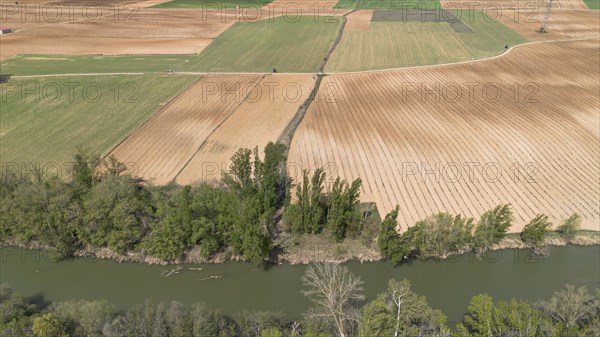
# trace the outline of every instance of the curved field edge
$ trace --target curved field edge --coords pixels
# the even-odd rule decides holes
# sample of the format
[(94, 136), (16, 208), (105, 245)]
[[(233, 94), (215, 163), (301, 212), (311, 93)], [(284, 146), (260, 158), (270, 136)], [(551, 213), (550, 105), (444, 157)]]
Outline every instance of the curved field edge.
[(2, 85), (2, 106), (0, 114), (1, 125), (0, 130), (2, 165), (10, 163), (21, 165), (44, 165), (52, 163), (61, 165), (72, 160), (72, 156), (80, 145), (100, 154), (106, 153), (142, 124), (164, 105), (197, 80), (197, 76), (87, 76), (83, 77), (63, 77), (20, 79), (12, 79)]
[[(540, 43), (516, 48), (510, 54), (490, 60), (436, 67), (425, 67), (384, 72), (331, 75), (324, 78), (325, 87), (334, 88), (338, 98), (333, 102), (314, 102), (294, 137), (288, 161), (301, 164), (306, 169), (321, 165), (335, 168), (335, 174), (348, 180), (363, 178), (362, 201), (374, 201), (383, 215), (400, 203), (400, 223), (406, 227), (435, 212), (446, 211), (456, 214), (476, 215), (500, 203), (510, 202), (518, 213), (513, 231), (517, 231), (538, 212), (549, 214), (554, 221), (560, 221), (576, 211), (585, 217), (585, 228), (597, 229), (600, 215), (594, 202), (599, 197), (598, 174), (598, 97), (598, 40)], [(538, 100), (533, 104), (513, 100), (509, 94), (495, 103), (480, 99), (470, 102), (466, 97), (451, 104), (445, 99), (435, 100), (441, 86), (449, 84), (461, 87), (472, 82), (482, 86), (489, 83), (509, 91), (509, 85), (532, 83), (537, 85)], [(436, 182), (434, 166), (466, 162), (497, 165), (504, 174), (502, 181), (489, 182), (482, 178), (472, 179), (466, 174), (458, 183), (442, 179)], [(533, 184), (512, 177), (511, 167), (529, 162), (538, 163), (539, 174)], [(417, 171), (410, 174), (404, 165), (415, 163)], [(433, 170), (432, 174), (423, 178), (422, 170)], [(407, 85), (416, 85), (416, 92), (408, 91)], [(575, 83), (569, 80), (574, 76), (580, 79)], [(430, 93), (423, 96), (423, 85)]]
[(506, 45), (511, 46), (527, 42), (528, 40), (500, 22), (489, 22), (484, 19), (482, 12), (475, 11), (473, 17), (465, 19), (463, 23), (471, 29), (473, 33), (455, 33), (447, 22), (425, 22), (371, 21), (370, 31), (344, 31), (342, 39), (327, 65), (326, 70), (331, 73), (386, 69), (452, 63), (470, 60), (487, 58), (504, 53)]

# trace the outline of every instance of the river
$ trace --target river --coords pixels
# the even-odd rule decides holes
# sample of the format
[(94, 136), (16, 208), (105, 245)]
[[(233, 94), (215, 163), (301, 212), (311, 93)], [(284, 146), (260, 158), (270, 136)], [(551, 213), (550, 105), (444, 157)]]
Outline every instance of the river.
[[(298, 318), (309, 305), (308, 300), (301, 294), (302, 284), (300, 279), (306, 266), (279, 265), (266, 270), (256, 270), (252, 265), (245, 263), (186, 265), (180, 273), (167, 277), (160, 276), (165, 271), (172, 270), (174, 266), (155, 266), (133, 263), (124, 263), (88, 258), (76, 258), (54, 263), (45, 258), (45, 252), (6, 247), (1, 249), (0, 282), (7, 283), (16, 291), (25, 296), (38, 296), (48, 301), (59, 301), (73, 299), (105, 299), (122, 309), (142, 303), (148, 298), (158, 301), (176, 300), (188, 304), (201, 301), (213, 308), (219, 308), (228, 314), (243, 309), (281, 311), (291, 318)], [(354, 262), (344, 264), (364, 280), (365, 295), (369, 300), (385, 290), (388, 280), (392, 278), (411, 280), (415, 292), (426, 295), (432, 307), (442, 309), (452, 323), (460, 320), (471, 296), (485, 292), (497, 300), (515, 298), (535, 301), (547, 298), (567, 283), (579, 286), (587, 285), (590, 290), (600, 287), (600, 246), (585, 247), (568, 246), (548, 248), (550, 254), (547, 258), (532, 261), (527, 250), (504, 250), (489, 253), (487, 258), (479, 260), (468, 254), (457, 257), (449, 261), (416, 261), (408, 265), (393, 268), (389, 262), (363, 263)], [(220, 278), (205, 279), (211, 276), (220, 276)], [(203, 270), (191, 270), (190, 267)]]

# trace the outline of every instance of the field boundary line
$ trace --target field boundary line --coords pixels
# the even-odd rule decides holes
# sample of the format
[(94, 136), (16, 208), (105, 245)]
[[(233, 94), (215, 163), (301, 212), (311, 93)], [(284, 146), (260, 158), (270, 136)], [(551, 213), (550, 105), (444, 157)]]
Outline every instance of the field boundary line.
[[(252, 92), (256, 91), (256, 86), (255, 89), (247, 93), (244, 98), (240, 100), (240, 101), (234, 109), (232, 109), (231, 113), (213, 128), (213, 129), (206, 137), (203, 141), (194, 152), (186, 161), (182, 166), (180, 170), (178, 170), (171, 181), (176, 184), (176, 180), (181, 173), (189, 164), (192, 160), (196, 156), (206, 143), (210, 137), (214, 134), (214, 132), (222, 126), (239, 108), (246, 100)], [(262, 83), (263, 81), (268, 75), (264, 75), (258, 82), (258, 84)]]
[[(282, 72), (278, 73), (264, 72), (194, 72), (187, 71), (183, 72), (172, 72), (171, 76), (191, 75), (196, 76), (202, 76), (221, 75), (225, 76), (240, 75), (306, 75), (308, 74), (317, 75), (321, 74), (326, 75), (338, 75), (387, 72), (388, 71), (396, 71), (409, 69), (428, 68), (440, 67), (481, 62), (503, 57), (509, 54), (515, 49), (532, 45), (551, 43), (555, 43), (572, 42), (590, 40), (596, 40), (600, 41), (600, 37), (584, 37), (572, 39), (573, 38), (541, 41), (533, 41), (515, 45), (506, 50), (500, 54), (484, 58), (456, 62), (414, 66), (390, 68), (370, 70), (355, 71), (337, 72)], [(169, 73), (163, 72), (134, 72), (130, 73), (124, 72), (116, 73), (76, 73), (54, 74), (30, 75), (10, 75), (11, 79), (41, 78), (48, 77), (67, 77), (90, 76), (109, 76), (128, 75), (151, 76), (164, 75)]]
[(369, 73), (378, 73), (390, 71), (395, 71), (411, 69), (440, 67), (474, 63), (478, 62), (487, 61), (503, 57), (509, 54), (514, 50), (518, 48), (532, 45), (548, 43), (557, 43), (590, 40), (596, 40), (600, 41), (600, 37), (581, 37), (583, 38), (569, 39), (564, 39), (541, 41), (533, 41), (515, 45), (501, 53), (490, 57), (471, 60), (448, 63), (415, 66), (392, 68), (373, 70), (354, 71), (342, 72), (326, 72), (325, 75), (345, 75)]
[(106, 153), (102, 155), (102, 160), (106, 159), (114, 150), (128, 139), (140, 129), (145, 125), (155, 118), (160, 113), (167, 108), (170, 107), (177, 98), (191, 90), (197, 83), (203, 79), (203, 77), (200, 77), (186, 88), (186, 89), (182, 91), (176, 95), (159, 109), (155, 112), (145, 121), (133, 130), (125, 137), (116, 144), (111, 148)]

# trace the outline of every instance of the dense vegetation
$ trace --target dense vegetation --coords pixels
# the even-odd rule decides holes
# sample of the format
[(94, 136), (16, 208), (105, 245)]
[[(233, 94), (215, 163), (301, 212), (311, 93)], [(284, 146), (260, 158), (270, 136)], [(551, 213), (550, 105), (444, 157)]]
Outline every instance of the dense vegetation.
[[(512, 226), (513, 216), (509, 203), (484, 212), (477, 223), (473, 218), (466, 218), (459, 215), (454, 216), (443, 212), (438, 213), (418, 222), (401, 234), (397, 233), (398, 222), (397, 224), (398, 207), (387, 215), (381, 225), (381, 232), (378, 238), (379, 247), (384, 257), (391, 260), (395, 265), (412, 258), (446, 257), (452, 255), (473, 251), (480, 256), (500, 243), (506, 236), (508, 229)], [(552, 226), (545, 215), (539, 214), (526, 225), (520, 234), (520, 240), (537, 255), (543, 255), (545, 240)], [(580, 225), (580, 217), (575, 213), (556, 229), (558, 233), (566, 242), (572, 241)]]
[(0, 235), (3, 241), (11, 240), (17, 243), (37, 242), (51, 249), (57, 258), (68, 256), (81, 247), (107, 247), (116, 252), (141, 251), (168, 261), (178, 260), (190, 248), (198, 246), (202, 256), (209, 257), (220, 252), (242, 256), (246, 260), (260, 265), (265, 263), (270, 252), (275, 221), (275, 212), (285, 200), (285, 177), (282, 172), (285, 159), (282, 146), (270, 143), (264, 150), (263, 160), (257, 150), (240, 149), (233, 157), (230, 173), (223, 175), (222, 186), (214, 187), (206, 185), (179, 187), (175, 186), (159, 187), (145, 186), (140, 180), (123, 173), (127, 167), (111, 158), (104, 161), (82, 150), (74, 157), (73, 178), (70, 182), (38, 175), (33, 177), (4, 176), (0, 188), (1, 207), (0, 218)]
[[(479, 220), (446, 213), (434, 214), (410, 227), (402, 234), (398, 234), (398, 207), (386, 215), (381, 224), (376, 211), (360, 203), (361, 179), (349, 183), (339, 178), (334, 181), (328, 180), (322, 168), (311, 173), (304, 171), (302, 181), (294, 182), (285, 174), (285, 147), (270, 142), (260, 155), (258, 149), (240, 149), (233, 155), (231, 166), (218, 185), (176, 186), (155, 187), (127, 174), (125, 165), (112, 158), (103, 159), (81, 149), (74, 157), (72, 179), (67, 181), (35, 171), (30, 176), (4, 174), (0, 183), (0, 242), (12, 244), (39, 244), (48, 249), (56, 259), (72, 255), (77, 249), (107, 248), (118, 254), (138, 252), (167, 261), (180, 261), (193, 250), (197, 256), (205, 259), (236, 256), (258, 265), (265, 265), (276, 248), (273, 243), (281, 230), (287, 230), (293, 235), (322, 234), (339, 243), (349, 236), (360, 239), (365, 248), (377, 241), (383, 256), (396, 264), (412, 258), (446, 257), (450, 255), (473, 251), (480, 255), (502, 242), (512, 224), (513, 216), (510, 205), (500, 205), (482, 214)], [(546, 216), (540, 214), (524, 227), (519, 239), (536, 253), (543, 254), (545, 239), (552, 225)], [(557, 228), (557, 233), (567, 242), (572, 241), (581, 223), (580, 217), (575, 214)], [(295, 198), (292, 203), (292, 189), (295, 189)]]
[(120, 311), (106, 301), (73, 300), (66, 302), (50, 303), (25, 299), (3, 284), (0, 288), (0, 336), (15, 336), (60, 337), (64, 336), (165, 337), (169, 336), (267, 337), (301, 336), (306, 337), (370, 337), (374, 336), (485, 337), (521, 336), (526, 337), (550, 336), (559, 337), (595, 337), (600, 328), (600, 289), (591, 295), (585, 287), (578, 288), (568, 285), (546, 301), (532, 303), (515, 299), (496, 302), (487, 294), (473, 296), (462, 321), (454, 327), (448, 326), (444, 313), (430, 307), (426, 298), (412, 291), (409, 280), (389, 280), (388, 289), (366, 304), (362, 290), (362, 280), (351, 273), (347, 268), (337, 264), (316, 264), (308, 267), (303, 278), (305, 286), (304, 294), (310, 298), (314, 306), (308, 309), (301, 320), (295, 321), (286, 318), (282, 313), (265, 311), (258, 312), (242, 311), (232, 315), (226, 315), (201, 303), (186, 306), (179, 302), (157, 303), (149, 300), (128, 310)]

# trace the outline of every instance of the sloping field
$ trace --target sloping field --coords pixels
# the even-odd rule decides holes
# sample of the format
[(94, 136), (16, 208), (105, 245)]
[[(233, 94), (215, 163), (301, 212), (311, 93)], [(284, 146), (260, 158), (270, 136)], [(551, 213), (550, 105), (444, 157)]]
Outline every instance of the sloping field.
[(103, 155), (144, 122), (163, 105), (195, 81), (198, 77), (186, 76), (169, 77), (163, 76), (107, 76), (97, 77), (61, 77), (37, 79), (13, 79), (6, 83), (1, 84), (2, 100), (0, 111), (0, 156), (3, 163), (12, 162), (36, 162), (41, 164), (70, 162), (78, 146), (82, 145)]
[(370, 29), (371, 19), (373, 14), (373, 10), (360, 10), (347, 15), (347, 22), (344, 28), (346, 32), (357, 31), (369, 31)]
[(600, 104), (598, 93), (600, 89), (600, 60), (598, 39), (533, 45), (519, 47), (504, 56), (478, 62), (381, 72), (326, 76), (320, 88), (337, 87), (334, 104), (322, 100), (312, 104), (294, 137), (288, 161), (307, 169), (325, 165), (338, 175), (349, 180), (360, 177), (364, 181), (361, 200), (376, 202), (381, 214), (388, 212), (397, 204), (401, 205), (399, 219), (404, 229), (438, 210), (476, 216), (500, 203), (511, 203), (516, 213), (516, 224), (512, 231), (517, 231), (538, 212), (548, 214), (553, 221), (559, 221), (576, 212), (583, 216), (585, 228), (599, 230), (600, 154), (599, 142)]
[(464, 22), (474, 33), (456, 33), (447, 22), (371, 22), (371, 30), (367, 32), (353, 31), (345, 31), (340, 43), (331, 57), (326, 70), (332, 72), (354, 71), (391, 68), (454, 62), (486, 57), (498, 54), (504, 51), (505, 44), (515, 45), (526, 41), (522, 36), (498, 22), (487, 22), (481, 15), (475, 15), (473, 21)]
[(221, 178), (221, 174), (229, 169), (231, 156), (240, 148), (253, 148), (257, 146), (261, 151), (270, 141), (275, 142), (294, 116), (300, 106), (309, 95), (315, 80), (314, 75), (270, 75), (264, 77), (260, 84), (223, 124), (214, 131), (178, 176), (176, 182), (180, 184), (190, 184), (200, 181), (208, 181)]
[(261, 80), (262, 76), (231, 75), (233, 76), (208, 76), (201, 79), (161, 110), (114, 149), (111, 154), (117, 157), (121, 162), (136, 163), (136, 174), (155, 184), (166, 184), (173, 180), (217, 127), (226, 120), (252, 91)]
[(507, 16), (503, 15), (500, 21), (504, 24), (528, 39), (534, 41), (560, 39), (565, 39), (591, 37), (598, 37), (600, 34), (600, 12), (596, 11), (568, 10), (553, 11), (548, 21), (547, 32), (542, 34), (536, 31), (541, 27), (545, 14), (525, 11), (521, 12), (522, 17), (528, 16), (528, 20), (516, 20), (511, 16)]
[(271, 72), (274, 67), (280, 72), (315, 72), (323, 60), (337, 32), (340, 22), (339, 18), (328, 18), (331, 20), (316, 20), (311, 16), (298, 17), (298, 22), (289, 22), (287, 17), (277, 17), (272, 20), (264, 20), (257, 22), (243, 22), (237, 23), (221, 35), (199, 55), (196, 70), (209, 71), (244, 72)]

